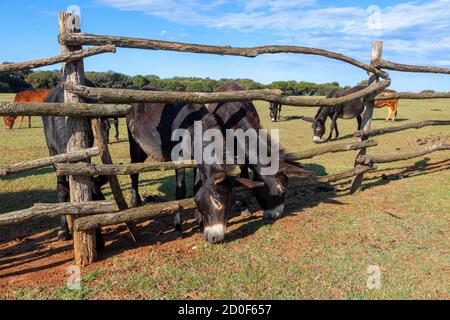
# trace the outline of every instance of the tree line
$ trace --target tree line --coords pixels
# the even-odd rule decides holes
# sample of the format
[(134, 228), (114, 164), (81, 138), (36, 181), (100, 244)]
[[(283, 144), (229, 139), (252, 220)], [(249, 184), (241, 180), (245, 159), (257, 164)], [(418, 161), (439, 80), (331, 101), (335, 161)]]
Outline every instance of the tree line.
[[(217, 88), (223, 84), (230, 81), (234, 81), (246, 90), (263, 89), (276, 89), (283, 90), (287, 95), (318, 96), (325, 96), (337, 89), (344, 88), (337, 82), (319, 84), (311, 82), (299, 81), (278, 81), (265, 85), (250, 79), (224, 79), (216, 80), (207, 78), (185, 77), (175, 77), (162, 79), (155, 75), (141, 75), (131, 76), (111, 71), (106, 72), (86, 72), (86, 78), (95, 84), (95, 86), (105, 88), (117, 88), (140, 87), (147, 85), (155, 85), (159, 87), (163, 90), (172, 91), (201, 92), (213, 92)], [(29, 90), (48, 89), (56, 87), (61, 80), (61, 73), (56, 70), (52, 71), (25, 71), (6, 73), (0, 73), (0, 93), (12, 93)], [(425, 90), (429, 93), (433, 90)]]

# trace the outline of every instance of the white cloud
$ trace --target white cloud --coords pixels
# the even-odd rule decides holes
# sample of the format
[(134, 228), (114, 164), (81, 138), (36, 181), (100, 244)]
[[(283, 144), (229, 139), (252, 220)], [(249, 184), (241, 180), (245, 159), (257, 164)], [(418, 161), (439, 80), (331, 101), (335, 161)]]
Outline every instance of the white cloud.
[(385, 52), (392, 54), (407, 54), (418, 59), (426, 60), (427, 55), (436, 54), (435, 60), (448, 60), (450, 20), (450, 0), (432, 0), (401, 3), (380, 9), (379, 29), (368, 28), (367, 20), (372, 13), (365, 8), (356, 5), (341, 7), (334, 6), (324, 7), (316, 0), (292, 0), (288, 1), (276, 0), (217, 0), (212, 2), (200, 0), (97, 0), (97, 2), (122, 10), (143, 12), (149, 15), (163, 18), (176, 23), (224, 29), (235, 29), (243, 32), (264, 31), (272, 38), (276, 38), (281, 43), (312, 46), (346, 53), (354, 57), (367, 59), (372, 39), (381, 38), (385, 43)]
[(263, 9), (267, 9), (271, 11), (280, 11), (290, 9), (288, 10), (309, 6), (314, 4), (317, 2), (314, 0), (292, 0), (288, 1), (282, 0), (249, 0), (251, 1), (246, 1), (245, 10), (250, 11), (260, 10)]

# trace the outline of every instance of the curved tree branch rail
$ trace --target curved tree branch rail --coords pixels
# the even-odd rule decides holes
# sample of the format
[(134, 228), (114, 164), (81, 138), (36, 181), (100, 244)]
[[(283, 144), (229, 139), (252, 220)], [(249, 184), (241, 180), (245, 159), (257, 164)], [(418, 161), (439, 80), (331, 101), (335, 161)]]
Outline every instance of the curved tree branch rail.
[(403, 64), (396, 63), (385, 60), (382, 59), (382, 60), (377, 63), (377, 67), (384, 69), (396, 71), (408, 72), (423, 73), (449, 74), (450, 74), (450, 70), (449, 68), (437, 67), (423, 66), (419, 66)]
[(77, 86), (65, 83), (63, 85), (64, 89), (83, 98), (95, 99), (103, 102), (116, 103), (148, 102), (159, 103), (198, 103), (231, 102), (238, 101), (259, 100), (293, 106), (306, 107), (333, 106), (354, 100), (363, 98), (374, 93), (381, 91), (390, 85), (390, 79), (378, 82), (374, 82), (369, 86), (361, 90), (349, 95), (337, 98), (319, 98), (288, 96), (283, 96), (279, 91), (269, 90), (251, 90), (228, 92), (202, 93), (192, 92), (150, 91), (123, 89), (113, 89), (97, 88), (82, 86)]
[(96, 156), (100, 154), (99, 148), (95, 147), (89, 149), (79, 150), (46, 158), (36, 160), (28, 161), (10, 165), (0, 166), (0, 175), (9, 175), (21, 173), (23, 172), (46, 167), (59, 163), (66, 162), (73, 162), (82, 160)]
[(419, 129), (428, 126), (433, 126), (450, 125), (450, 120), (430, 120), (421, 122), (417, 123), (414, 123), (397, 126), (374, 129), (367, 131), (356, 131), (354, 134), (355, 137), (360, 137), (365, 136), (369, 137), (374, 136), (390, 133), (397, 132), (410, 129)]
[(443, 99), (450, 98), (450, 92), (434, 92), (430, 93), (426, 92), (419, 93), (405, 92), (398, 92), (394, 93), (382, 93), (376, 96), (374, 100), (379, 100), (400, 99)]
[(90, 215), (110, 213), (117, 211), (114, 203), (109, 201), (91, 201), (89, 202), (69, 203), (47, 204), (34, 204), (34, 206), (30, 208), (13, 212), (2, 214), (0, 216), (0, 225), (6, 225), (15, 223), (19, 223), (43, 217), (54, 217), (62, 215)]
[(425, 155), (439, 151), (450, 150), (450, 144), (441, 144), (439, 145), (434, 145), (430, 147), (427, 147), (421, 150), (414, 152), (399, 154), (385, 155), (375, 156), (369, 155), (365, 155), (357, 159), (357, 162), (361, 164), (372, 165), (370, 164), (388, 163), (417, 158)]
[(82, 50), (75, 51), (60, 55), (41, 59), (25, 62), (8, 64), (0, 65), (0, 73), (5, 72), (10, 72), (37, 68), (45, 66), (48, 66), (64, 62), (71, 62), (103, 53), (108, 53), (106, 52), (115, 53), (117, 48), (113, 45), (107, 45), (103, 46), (94, 47)]
[[(187, 163), (164, 162), (158, 163), (138, 163), (118, 165), (108, 164), (93, 164), (85, 163), (63, 164), (55, 164), (57, 175), (62, 176), (76, 175), (77, 176), (93, 176), (104, 175), (108, 176), (125, 175), (155, 171), (163, 171), (179, 169), (196, 168), (196, 162), (192, 161)], [(343, 152), (376, 146), (377, 142), (373, 140), (367, 140), (369, 141), (350, 143), (346, 143), (322, 146), (312, 149), (294, 153), (286, 154), (286, 158), (295, 161), (312, 158), (318, 156), (329, 153)]]
[(318, 55), (348, 63), (366, 71), (373, 73), (384, 79), (389, 79), (389, 75), (373, 66), (366, 64), (341, 54), (320, 49), (297, 46), (262, 46), (250, 48), (238, 48), (227, 46), (217, 46), (193, 44), (176, 42), (153, 40), (126, 37), (79, 33), (75, 34), (63, 34), (59, 36), (59, 40), (60, 44), (71, 45), (115, 45), (116, 47), (155, 50), (160, 50), (195, 53), (223, 55), (239, 56), (253, 58), (262, 54), (290, 53), (314, 55)]
[(94, 118), (103, 117), (120, 117), (125, 116), (130, 112), (132, 107), (130, 105), (108, 104), (71, 103), (27, 103), (5, 102), (0, 102), (0, 116), (59, 116), (82, 117), (90, 117)]

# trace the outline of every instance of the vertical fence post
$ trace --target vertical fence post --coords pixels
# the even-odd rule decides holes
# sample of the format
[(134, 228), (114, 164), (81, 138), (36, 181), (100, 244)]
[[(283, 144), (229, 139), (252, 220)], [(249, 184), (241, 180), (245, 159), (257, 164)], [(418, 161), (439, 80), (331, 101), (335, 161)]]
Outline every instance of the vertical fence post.
[[(374, 104), (374, 97), (379, 93), (376, 92), (364, 98), (365, 102), (365, 110), (360, 129), (364, 132), (370, 130), (372, 120)], [(375, 67), (379, 67), (382, 56), (382, 42), (378, 40), (373, 42), (371, 57), (371, 65)], [(360, 191), (362, 186), (363, 178), (363, 174), (358, 174), (354, 179), (352, 183), (351, 189), (351, 193), (353, 194)], [(357, 162), (359, 158), (367, 153), (367, 149), (363, 147), (358, 153), (355, 162), (355, 167), (365, 166)], [(377, 81), (379, 81), (379, 77), (374, 74), (369, 73), (369, 85)], [(359, 141), (364, 141), (368, 139), (367, 135), (362, 135)]]
[[(82, 232), (74, 231), (73, 235), (75, 260), (78, 266), (85, 266), (93, 262), (96, 257), (96, 243), (95, 230), (87, 232)], [(86, 118), (76, 117), (68, 117), (66, 122), (69, 138), (67, 148), (67, 152), (88, 148), (88, 133), (90, 129), (89, 122)], [(77, 202), (90, 201), (92, 196), (91, 177), (69, 176), (70, 190), (70, 202)], [(63, 64), (63, 73), (66, 82), (75, 85), (84, 84), (84, 64), (83, 59)], [(65, 34), (82, 32), (78, 28), (77, 20), (78, 16), (68, 13), (60, 13), (58, 19), (60, 35)], [(65, 91), (64, 96), (66, 103), (74, 103), (83, 101), (77, 96)], [(66, 54), (81, 49), (81, 46), (68, 46), (61, 44), (61, 54)]]
[[(104, 132), (102, 129), (101, 121), (98, 119), (91, 119), (91, 124), (96, 144), (98, 146), (100, 153), (100, 158), (104, 164), (113, 164), (112, 158), (110, 153)], [(128, 206), (122, 192), (122, 190), (117, 176), (107, 176), (113, 195), (118, 207), (121, 211), (128, 209)], [(134, 242), (138, 242), (142, 240), (139, 232), (135, 224), (131, 221), (126, 223), (130, 235)]]

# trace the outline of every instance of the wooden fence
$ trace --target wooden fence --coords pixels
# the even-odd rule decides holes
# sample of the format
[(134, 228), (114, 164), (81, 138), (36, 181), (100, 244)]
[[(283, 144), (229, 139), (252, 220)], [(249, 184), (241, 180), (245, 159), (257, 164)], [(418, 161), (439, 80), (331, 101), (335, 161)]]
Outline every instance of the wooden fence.
[[(62, 12), (59, 16), (59, 42), (61, 46), (61, 55), (33, 61), (0, 66), (0, 72), (9, 72), (63, 63), (65, 103), (28, 104), (24, 103), (0, 103), (0, 115), (29, 115), (68, 116), (67, 126), (70, 136), (66, 154), (7, 166), (0, 166), (0, 175), (10, 175), (48, 166), (54, 166), (58, 175), (69, 175), (70, 189), (70, 204), (37, 204), (32, 208), (0, 215), (0, 225), (22, 222), (44, 216), (68, 215), (73, 221), (74, 253), (77, 265), (85, 266), (93, 262), (96, 257), (94, 228), (126, 222), (130, 234), (135, 242), (141, 239), (134, 222), (196, 208), (193, 198), (129, 209), (116, 176), (142, 172), (171, 170), (179, 168), (195, 168), (195, 162), (181, 164), (173, 163), (114, 165), (99, 123), (98, 117), (126, 116), (131, 110), (130, 102), (176, 102), (207, 103), (237, 101), (260, 100), (295, 106), (331, 106), (362, 98), (366, 105), (361, 131), (356, 132), (357, 142), (323, 146), (287, 155), (292, 160), (309, 159), (320, 155), (357, 150), (354, 168), (338, 174), (301, 180), (290, 185), (290, 189), (311, 187), (354, 177), (350, 191), (355, 192), (361, 189), (364, 174), (377, 170), (376, 164), (416, 158), (436, 151), (450, 150), (450, 145), (437, 145), (406, 154), (382, 155), (375, 156), (367, 154), (367, 149), (376, 146), (377, 142), (368, 138), (372, 136), (428, 126), (449, 125), (450, 121), (427, 121), (419, 123), (371, 130), (371, 124), (374, 101), (381, 99), (421, 99), (450, 98), (450, 93), (410, 93), (380, 94), (391, 84), (389, 74), (381, 69), (409, 72), (421, 72), (450, 74), (450, 69), (399, 64), (382, 60), (382, 42), (375, 41), (372, 48), (371, 63), (367, 64), (341, 54), (320, 49), (295, 46), (266, 46), (251, 48), (239, 48), (203, 45), (122, 37), (85, 34), (75, 28), (75, 15)], [(206, 54), (241, 56), (252, 58), (262, 54), (289, 53), (316, 55), (345, 62), (369, 72), (369, 86), (355, 93), (341, 98), (319, 98), (286, 96), (276, 90), (256, 90), (215, 93), (194, 93), (158, 91), (154, 92), (118, 89), (90, 88), (82, 85), (84, 78), (84, 58), (103, 53), (114, 53), (117, 47), (173, 51)], [(102, 174), (108, 177), (115, 203), (108, 201), (92, 202), (90, 177)], [(96, 147), (87, 149), (87, 133), (89, 129), (81, 117), (91, 117), (91, 127), (94, 133)], [(254, 195), (250, 190), (238, 190), (238, 199), (246, 199)], [(93, 165), (89, 159), (99, 155), (103, 164)], [(87, 104), (84, 99), (95, 99), (106, 104)], [(84, 50), (83, 45), (95, 46)]]

